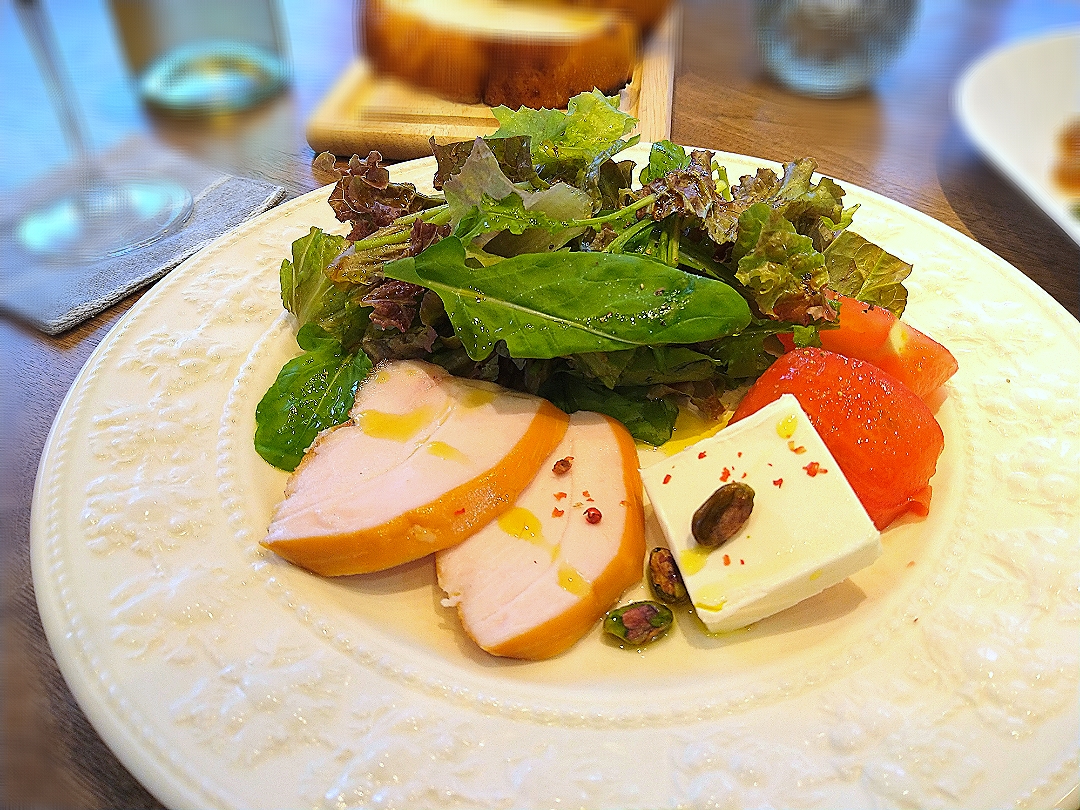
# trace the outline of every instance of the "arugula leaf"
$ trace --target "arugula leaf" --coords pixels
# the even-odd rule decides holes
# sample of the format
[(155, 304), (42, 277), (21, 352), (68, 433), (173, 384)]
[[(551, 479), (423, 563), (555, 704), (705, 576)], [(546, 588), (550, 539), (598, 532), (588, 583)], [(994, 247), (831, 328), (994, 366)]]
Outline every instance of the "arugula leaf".
[(290, 472), (299, 464), (305, 452), (320, 431), (345, 421), (353, 404), (358, 386), (371, 370), (371, 362), (363, 352), (345, 353), (340, 342), (319, 326), (313, 323), (301, 327), (296, 340), (305, 353), (285, 364), (256, 408), (255, 447), (260, 456), (276, 467)]
[(384, 268), (385, 276), (427, 287), (438, 294), (459, 338), (474, 361), (485, 358), (499, 341), (504, 341), (512, 358), (550, 358), (591, 351), (606, 351), (667, 343), (692, 343), (734, 333), (750, 322), (750, 311), (744, 299), (728, 285), (681, 271), (641, 256), (598, 253), (566, 252), (520, 255), (481, 267), (468, 267), (462, 242), (452, 235), (428, 248), (417, 257), (395, 261)]
[(658, 446), (670, 439), (679, 410), (674, 400), (663, 398), (655, 399), (647, 398), (647, 388), (634, 388), (611, 390), (600, 384), (588, 381), (574, 374), (558, 373), (551, 376), (540, 389), (539, 394), (569, 414), (581, 410), (601, 413), (618, 420), (625, 426), (635, 440)]
[(902, 282), (911, 272), (912, 266), (854, 232), (845, 230), (829, 246), (824, 253), (826, 269), (828, 273), (831, 287), (837, 292), (862, 301), (884, 307), (900, 318), (906, 306), (907, 291)]

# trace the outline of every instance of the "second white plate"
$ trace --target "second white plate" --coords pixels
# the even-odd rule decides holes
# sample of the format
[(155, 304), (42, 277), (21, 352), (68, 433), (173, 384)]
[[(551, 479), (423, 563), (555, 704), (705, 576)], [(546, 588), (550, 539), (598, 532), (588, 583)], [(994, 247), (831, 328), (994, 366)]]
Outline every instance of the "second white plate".
[(1080, 245), (1080, 217), (1072, 210), (1080, 198), (1068, 195), (1054, 183), (1052, 174), (1059, 152), (1058, 140), (1068, 122), (1080, 116), (1080, 29), (1070, 29), (1021, 41), (992, 52), (980, 59), (967, 70), (958, 85), (955, 100), (958, 117), (970, 138), (995, 166), (1021, 189), (1075, 241)]

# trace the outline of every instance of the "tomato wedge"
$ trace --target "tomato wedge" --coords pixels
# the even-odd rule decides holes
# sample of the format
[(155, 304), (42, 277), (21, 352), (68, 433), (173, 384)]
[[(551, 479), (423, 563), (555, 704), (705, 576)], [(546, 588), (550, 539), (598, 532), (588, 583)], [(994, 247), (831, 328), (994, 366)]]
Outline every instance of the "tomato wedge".
[[(868, 362), (887, 372), (908, 387), (924, 400), (950, 378), (958, 369), (958, 363), (949, 350), (918, 330), (903, 322), (887, 309), (862, 302), (839, 294), (840, 307), (839, 328), (820, 330), (822, 348), (839, 354)], [(781, 335), (780, 339), (788, 350), (794, 349), (794, 345), (790, 335)]]
[[(927, 515), (932, 494), (929, 482), (945, 443), (939, 423), (924, 402), (902, 383), (868, 362), (813, 347), (786, 352), (754, 383), (734, 413), (732, 423), (747, 416), (787, 393), (795, 395), (879, 531), (907, 512), (922, 516)], [(819, 505), (807, 504), (808, 513)]]

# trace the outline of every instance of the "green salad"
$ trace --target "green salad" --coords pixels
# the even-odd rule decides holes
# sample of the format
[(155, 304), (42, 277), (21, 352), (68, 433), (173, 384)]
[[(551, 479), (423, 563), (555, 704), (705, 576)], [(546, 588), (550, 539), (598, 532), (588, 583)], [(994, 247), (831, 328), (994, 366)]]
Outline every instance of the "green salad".
[(567, 111), (495, 108), (499, 129), (486, 139), (431, 146), (437, 163), (433, 196), (393, 181), (376, 151), (338, 171), (332, 155), (319, 155), (314, 168), (337, 180), (328, 202), (351, 233), (344, 237), (315, 228), (296, 242), (281, 268), (281, 301), (298, 322), (296, 340), (303, 353), (286, 364), (257, 407), (255, 448), (271, 465), (292, 471), (319, 432), (346, 420), (359, 384), (377, 363), (395, 359), (424, 359), (462, 377), (479, 378), (543, 396), (566, 411), (596, 410), (620, 420), (638, 441), (659, 445), (670, 437), (680, 405), (714, 418), (722, 414), (722, 394), (752, 382), (783, 350), (777, 335), (790, 334), (798, 346), (819, 345), (818, 332), (838, 322), (835, 292), (902, 313), (908, 295), (902, 283), (912, 268), (850, 229), (857, 206), (843, 207), (844, 190), (829, 178), (814, 180), (815, 162), (807, 157), (786, 164), (781, 175), (765, 167), (733, 184), (712, 153), (664, 141), (653, 144), (644, 166), (617, 156), (638, 139), (628, 136), (637, 122), (597, 90), (572, 99)]

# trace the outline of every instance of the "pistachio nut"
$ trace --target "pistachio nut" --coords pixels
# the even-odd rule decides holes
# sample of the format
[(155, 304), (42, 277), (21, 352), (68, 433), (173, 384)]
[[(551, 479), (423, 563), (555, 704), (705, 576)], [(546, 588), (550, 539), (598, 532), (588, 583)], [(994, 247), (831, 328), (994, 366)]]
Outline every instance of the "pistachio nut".
[(694, 513), (691, 524), (691, 531), (696, 541), (702, 546), (709, 548), (718, 547), (736, 535), (749, 518), (753, 509), (754, 491), (749, 485), (739, 482), (731, 482), (717, 489)]
[(605, 617), (603, 625), (605, 632), (633, 645), (638, 646), (654, 642), (666, 633), (674, 621), (672, 611), (662, 604), (650, 601), (639, 601), (611, 610)]
[(647, 578), (651, 590), (658, 600), (667, 604), (678, 604), (688, 599), (688, 594), (682, 577), (677, 566), (674, 555), (669, 548), (657, 547), (650, 552), (647, 568)]

